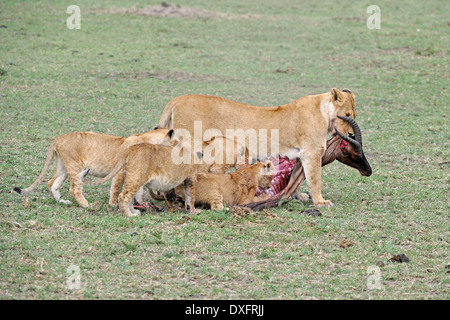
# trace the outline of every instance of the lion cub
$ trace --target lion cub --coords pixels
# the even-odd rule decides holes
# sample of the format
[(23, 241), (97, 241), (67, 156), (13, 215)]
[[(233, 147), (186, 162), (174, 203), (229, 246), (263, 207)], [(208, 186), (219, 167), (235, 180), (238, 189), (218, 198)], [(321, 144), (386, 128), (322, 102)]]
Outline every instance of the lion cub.
[(250, 166), (254, 160), (254, 156), (246, 145), (240, 143), (234, 139), (229, 139), (224, 136), (213, 136), (210, 140), (202, 142), (203, 157), (201, 166), (198, 172), (201, 173), (213, 173), (222, 174), (226, 173), (229, 169), (234, 168), (237, 170), (245, 168)]
[[(190, 152), (191, 147), (187, 144), (180, 143), (173, 147), (144, 143), (131, 146), (121, 153), (118, 160), (108, 175), (101, 179), (94, 182), (85, 182), (86, 184), (95, 185), (103, 183), (110, 179), (116, 175), (123, 175), (125, 184), (123, 191), (118, 195), (118, 204), (125, 216), (133, 216), (140, 215), (139, 211), (133, 208), (133, 199), (138, 191), (146, 184), (150, 189), (160, 192), (165, 193), (181, 185), (185, 196), (185, 206), (191, 213), (195, 212), (194, 200), (195, 198), (195, 175), (197, 168), (195, 164), (174, 161), (174, 155), (178, 155), (181, 152)], [(202, 158), (199, 154), (197, 158)]]
[[(196, 173), (209, 173), (224, 174), (232, 168), (238, 170), (244, 168), (249, 167), (254, 160), (255, 162), (253, 155), (246, 146), (240, 143), (235, 140), (229, 139), (223, 136), (215, 136), (208, 140), (202, 142), (202, 159), (201, 164), (196, 164)], [(151, 189), (147, 188), (151, 197), (155, 200), (165, 200), (164, 196), (159, 194), (155, 194)], [(121, 178), (121, 172), (114, 178), (119, 181)], [(171, 211), (173, 209), (169, 203), (168, 204)]]
[[(87, 132), (75, 132), (61, 135), (55, 138), (49, 146), (45, 163), (41, 173), (32, 185), (25, 189), (21, 189), (16, 186), (13, 190), (22, 195), (26, 195), (32, 192), (43, 180), (54, 157), (56, 160), (56, 168), (53, 176), (48, 183), (48, 187), (56, 201), (61, 203), (70, 204), (71, 201), (62, 199), (59, 189), (67, 177), (69, 177), (70, 183), (70, 192), (81, 207), (88, 207), (89, 203), (82, 194), (82, 178), (88, 174), (98, 177), (105, 177), (112, 169), (119, 154), (128, 147), (132, 145), (144, 142), (169, 145), (172, 143), (171, 138), (173, 130), (165, 129), (157, 129), (141, 134), (137, 134), (127, 137), (114, 136), (101, 133)], [(123, 184), (113, 181), (110, 194), (110, 204), (117, 205), (117, 194)]]
[[(229, 174), (223, 174), (201, 173), (196, 175), (196, 183), (194, 188), (195, 196), (195, 203), (200, 204), (209, 204), (212, 211), (221, 210), (224, 208), (224, 204), (228, 206), (235, 205), (240, 205), (250, 203), (256, 201), (255, 194), (258, 187), (265, 190), (271, 187), (271, 183), (273, 176), (273, 165), (271, 161), (267, 161), (264, 163), (259, 162), (246, 168), (238, 170)], [(177, 187), (174, 192), (184, 198), (183, 188)]]

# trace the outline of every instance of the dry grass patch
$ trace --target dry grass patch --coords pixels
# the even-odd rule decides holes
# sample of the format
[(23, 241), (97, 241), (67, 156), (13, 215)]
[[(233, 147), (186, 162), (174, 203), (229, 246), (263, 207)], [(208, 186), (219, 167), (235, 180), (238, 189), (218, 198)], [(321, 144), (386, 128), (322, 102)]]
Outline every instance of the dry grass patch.
[(105, 8), (101, 7), (90, 10), (90, 12), (100, 13), (121, 14), (132, 14), (157, 17), (180, 18), (200, 18), (223, 19), (231, 20), (254, 19), (258, 18), (258, 15), (248, 14), (242, 14), (226, 13), (201, 9), (194, 8), (162, 2), (161, 6), (153, 6), (142, 8)]

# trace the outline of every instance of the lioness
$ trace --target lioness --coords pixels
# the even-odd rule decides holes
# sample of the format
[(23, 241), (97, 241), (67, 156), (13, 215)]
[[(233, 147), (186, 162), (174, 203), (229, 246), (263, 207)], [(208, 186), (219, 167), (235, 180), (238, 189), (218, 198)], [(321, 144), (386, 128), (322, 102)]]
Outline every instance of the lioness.
[(140, 215), (140, 211), (133, 209), (133, 199), (136, 194), (144, 185), (148, 185), (149, 188), (156, 191), (165, 193), (182, 184), (184, 193), (186, 194), (185, 203), (186, 209), (193, 213), (195, 212), (194, 202), (195, 196), (195, 191), (194, 187), (196, 179), (195, 175), (196, 171), (196, 166), (190, 163), (178, 163), (173, 160), (173, 155), (185, 152), (192, 152), (189, 144), (178, 143), (175, 147), (143, 143), (131, 146), (121, 153), (117, 161), (107, 176), (94, 182), (84, 182), (89, 185), (95, 185), (104, 183), (119, 173), (123, 171), (125, 184), (123, 191), (119, 194), (118, 201), (119, 207), (126, 216), (133, 216)]
[(195, 137), (194, 131), (195, 121), (201, 121), (201, 132), (214, 128), (226, 135), (227, 130), (241, 130), (247, 133), (257, 135), (258, 142), (265, 134), (267, 141), (271, 141), (270, 145), (265, 146), (259, 145), (256, 153), (259, 159), (278, 153), (282, 156), (288, 155), (291, 159), (297, 157), (301, 159), (310, 193), (314, 206), (333, 206), (332, 202), (323, 198), (321, 191), (321, 159), (325, 151), (327, 133), (334, 131), (335, 126), (342, 133), (347, 134), (351, 128), (347, 123), (337, 118), (337, 115), (356, 118), (354, 95), (349, 89), (340, 90), (332, 88), (331, 92), (315, 95), (306, 96), (284, 105), (273, 107), (262, 107), (245, 104), (219, 97), (200, 95), (187, 95), (175, 98), (167, 104), (157, 127), (163, 128), (184, 129)]
[[(258, 162), (252, 166), (238, 170), (229, 174), (224, 174), (202, 173), (196, 175), (195, 194), (195, 204), (206, 204), (210, 205), (212, 211), (223, 210), (224, 204), (228, 206), (235, 205), (242, 205), (256, 201), (255, 194), (258, 187), (265, 191), (271, 187), (271, 183), (273, 176), (273, 165), (271, 161), (267, 161), (264, 163)], [(182, 187), (176, 187), (174, 193), (184, 198), (184, 192)]]
[[(171, 144), (171, 137), (174, 130), (164, 129), (157, 129), (141, 134), (137, 134), (127, 137), (114, 136), (101, 133), (87, 132), (73, 132), (56, 137), (49, 146), (45, 163), (41, 173), (31, 186), (25, 189), (21, 189), (16, 186), (13, 190), (22, 195), (26, 195), (32, 192), (43, 180), (52, 162), (53, 158), (56, 158), (56, 166), (54, 174), (48, 183), (48, 187), (56, 201), (65, 204), (70, 204), (71, 201), (62, 199), (59, 189), (68, 176), (71, 184), (69, 191), (81, 207), (88, 207), (89, 205), (82, 192), (82, 178), (88, 174), (98, 177), (104, 177), (111, 171), (119, 154), (128, 147), (135, 144), (143, 142), (161, 144)], [(115, 206), (117, 203), (117, 194), (122, 185), (120, 181), (113, 180), (110, 193), (110, 204)]]

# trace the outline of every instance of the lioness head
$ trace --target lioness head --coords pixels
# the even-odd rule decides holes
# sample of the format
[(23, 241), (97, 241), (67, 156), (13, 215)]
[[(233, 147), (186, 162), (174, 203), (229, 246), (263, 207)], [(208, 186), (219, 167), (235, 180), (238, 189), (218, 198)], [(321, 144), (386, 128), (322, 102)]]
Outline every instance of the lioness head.
[[(344, 89), (341, 91), (335, 88), (331, 90), (332, 99), (331, 97), (333, 103), (336, 108), (336, 113), (338, 116), (355, 118), (357, 114), (355, 107), (355, 96), (350, 89)], [(336, 125), (338, 130), (343, 133), (347, 134), (352, 131), (352, 127), (346, 122), (340, 119), (336, 119)]]

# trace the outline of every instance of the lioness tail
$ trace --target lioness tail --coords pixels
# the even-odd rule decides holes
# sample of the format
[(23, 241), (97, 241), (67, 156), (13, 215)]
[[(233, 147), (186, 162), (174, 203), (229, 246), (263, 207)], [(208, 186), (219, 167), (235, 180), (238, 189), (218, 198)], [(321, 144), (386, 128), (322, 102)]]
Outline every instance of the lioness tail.
[(177, 102), (176, 103), (176, 98), (170, 102), (169, 103), (164, 109), (159, 122), (157, 126), (157, 128), (166, 128), (170, 129), (172, 118), (172, 112)]

